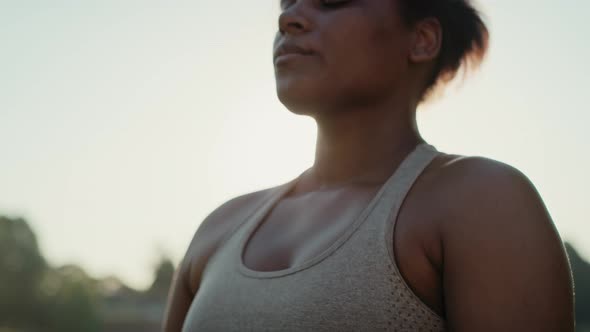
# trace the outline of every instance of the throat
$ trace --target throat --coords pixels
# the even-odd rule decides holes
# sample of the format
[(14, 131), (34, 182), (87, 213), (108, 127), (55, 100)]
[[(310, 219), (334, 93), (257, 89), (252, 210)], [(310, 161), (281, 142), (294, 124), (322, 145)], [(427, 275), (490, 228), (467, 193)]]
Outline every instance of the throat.
[(395, 140), (391, 140), (379, 135), (362, 137), (352, 134), (346, 134), (337, 138), (318, 135), (314, 165), (305, 175), (302, 181), (307, 183), (309, 187), (319, 190), (350, 185), (358, 185), (363, 186), (381, 184), (391, 175), (407, 155), (419, 144), (424, 141), (418, 136), (411, 135)]
[(381, 110), (364, 110), (345, 112), (328, 117), (316, 118), (317, 132), (315, 159), (314, 164), (309, 173), (310, 179), (318, 188), (334, 186), (347, 183), (377, 183), (386, 179), (395, 169), (402, 160), (408, 154), (419, 144), (424, 142), (417, 129), (414, 111), (398, 108), (385, 108)]

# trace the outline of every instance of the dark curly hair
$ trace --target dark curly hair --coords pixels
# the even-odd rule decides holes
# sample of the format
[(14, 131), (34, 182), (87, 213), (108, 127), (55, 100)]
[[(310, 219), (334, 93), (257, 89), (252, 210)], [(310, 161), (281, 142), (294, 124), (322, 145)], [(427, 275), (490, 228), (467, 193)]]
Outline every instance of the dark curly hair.
[(443, 37), (441, 48), (432, 73), (427, 82), (422, 96), (423, 100), (434, 91), (437, 86), (441, 86), (451, 81), (456, 75), (460, 69), (472, 69), (481, 64), (487, 52), (489, 41), (489, 31), (480, 14), (469, 0), (398, 0), (401, 8), (402, 16), (410, 26), (424, 18), (436, 18), (441, 25)]

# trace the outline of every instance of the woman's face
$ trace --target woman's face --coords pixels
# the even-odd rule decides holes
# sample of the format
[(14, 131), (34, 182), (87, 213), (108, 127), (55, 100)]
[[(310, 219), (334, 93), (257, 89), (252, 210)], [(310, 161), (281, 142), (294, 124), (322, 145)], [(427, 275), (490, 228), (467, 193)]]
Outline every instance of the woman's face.
[(279, 29), (274, 42), (275, 56), (274, 61), (277, 92), (280, 101), (292, 111), (299, 114), (318, 115), (317, 112), (328, 112), (372, 104), (389, 95), (398, 87), (402, 86), (408, 70), (408, 55), (411, 35), (408, 28), (402, 20), (394, 0), (281, 0), (282, 11), (279, 20)]

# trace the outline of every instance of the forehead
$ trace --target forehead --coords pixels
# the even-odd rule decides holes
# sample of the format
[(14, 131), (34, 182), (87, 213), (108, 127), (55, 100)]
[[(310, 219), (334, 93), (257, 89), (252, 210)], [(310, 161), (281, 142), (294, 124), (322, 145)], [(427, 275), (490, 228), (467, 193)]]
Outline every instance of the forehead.
[[(343, 2), (358, 3), (362, 3), (366, 6), (381, 8), (387, 7), (390, 8), (392, 4), (397, 3), (398, 0), (332, 0), (329, 2)], [(299, 1), (303, 2), (307, 2), (310, 4), (319, 3), (326, 0), (278, 0), (279, 2), (280, 8), (284, 9), (290, 5), (297, 3)]]
[[(328, 9), (326, 5), (328, 3), (342, 3), (342, 7), (347, 10), (356, 9), (358, 13), (373, 17), (376, 19), (382, 18), (386, 19), (390, 19), (394, 16), (399, 16), (399, 8), (398, 4), (401, 0), (320, 0), (274, 0), (279, 2), (281, 11), (285, 11), (290, 7), (296, 4), (305, 5), (308, 7), (314, 7), (324, 10), (328, 13), (331, 11), (337, 11), (340, 9)], [(412, 2), (416, 0), (408, 0)], [(323, 9), (322, 6), (326, 6)]]

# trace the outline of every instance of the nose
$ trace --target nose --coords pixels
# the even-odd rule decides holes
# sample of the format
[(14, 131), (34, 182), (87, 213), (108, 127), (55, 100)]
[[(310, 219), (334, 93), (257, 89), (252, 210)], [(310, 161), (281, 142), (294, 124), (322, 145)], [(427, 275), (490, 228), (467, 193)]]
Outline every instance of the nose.
[(279, 17), (279, 33), (282, 35), (287, 34), (296, 35), (308, 32), (311, 28), (311, 22), (302, 11), (303, 11), (300, 7), (302, 2), (298, 2), (300, 3), (291, 6), (286, 10), (281, 13)]

